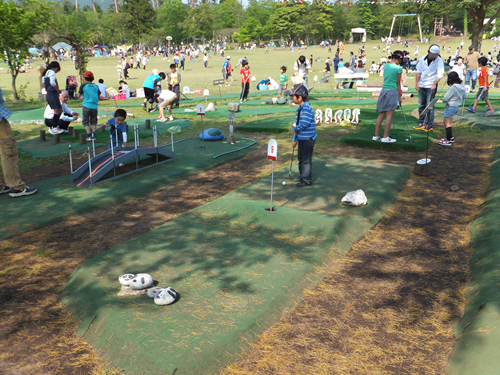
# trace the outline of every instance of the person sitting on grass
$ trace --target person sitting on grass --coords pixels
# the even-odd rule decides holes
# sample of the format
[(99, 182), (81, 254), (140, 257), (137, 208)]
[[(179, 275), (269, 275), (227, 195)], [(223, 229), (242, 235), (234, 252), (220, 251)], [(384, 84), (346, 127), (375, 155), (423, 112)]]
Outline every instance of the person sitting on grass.
[(292, 95), (293, 104), (299, 105), (297, 111), (292, 144), (294, 149), (298, 143), (298, 156), (300, 176), (293, 179), (297, 183), (297, 187), (311, 186), (312, 182), (312, 158), (315, 141), (317, 137), (315, 130), (315, 121), (314, 112), (308, 101), (308, 91), (307, 87), (301, 84), (297, 84), (290, 90), (285, 91), (285, 95)]
[[(177, 97), (176, 93), (170, 90), (166, 89), (161, 92), (159, 96), (160, 105), (159, 106), (160, 116), (157, 122), (173, 121), (174, 119), (172, 115), (172, 108), (177, 101)], [(165, 115), (164, 111), (166, 107), (169, 112), (169, 116), (168, 121)]]
[[(99, 87), (91, 82), (95, 81), (94, 80), (94, 76), (91, 71), (87, 71), (84, 75), (85, 83), (80, 86), (79, 90), (80, 98), (84, 97), (83, 98), (82, 107), (82, 123), (87, 133), (87, 137), (86, 140), (90, 142), (91, 141), (97, 139), (95, 134), (97, 125), (98, 110), (99, 94)], [(92, 126), (92, 134), (90, 131), (90, 126)]]
[(67, 91), (63, 90), (59, 96), (60, 101), (63, 111), (59, 119), (57, 124), (53, 122), (54, 118), (54, 110), (48, 104), (44, 113), (44, 119), (45, 123), (49, 128), (49, 132), (53, 135), (57, 134), (68, 133), (68, 129), (70, 122), (78, 120), (79, 113), (74, 112), (70, 110), (66, 103), (69, 99), (69, 95)]
[(488, 77), (488, 70), (486, 67), (488, 60), (485, 56), (478, 58), (479, 74), (479, 89), (477, 93), (472, 107), (466, 110), (474, 114), (479, 100), (483, 101), (487, 104), (488, 108), (484, 111), (486, 112), (494, 110), (488, 98), (489, 86)]
[(457, 72), (451, 71), (448, 75), (447, 83), (450, 87), (444, 97), (443, 102), (447, 104), (444, 113), (444, 124), (446, 128), (446, 138), (441, 139), (438, 143), (440, 145), (447, 146), (451, 146), (455, 140), (452, 133), (452, 121), (453, 117), (458, 111), (464, 100), (466, 100), (467, 96), (464, 85), (462, 84), (462, 80)]
[[(404, 57), (403, 52), (399, 51), (395, 51), (391, 57), (391, 62), (386, 64), (384, 68), (384, 83), (377, 104), (377, 111), (379, 115), (376, 121), (375, 135), (372, 138), (373, 141), (379, 141), (383, 143), (393, 143), (397, 140), (392, 138), (389, 135), (390, 128), (395, 111), (399, 106), (401, 102), (402, 92), (401, 78), (402, 74), (402, 69), (401, 65)], [(381, 126), (385, 116), (386, 118), (384, 132), (382, 139), (379, 135)]]
[(145, 80), (143, 84), (144, 94), (145, 94), (145, 98), (142, 104), (142, 107), (144, 111), (148, 110), (146, 102), (149, 102), (149, 112), (153, 111), (153, 105), (155, 102), (155, 90), (157, 83), (161, 81), (161, 80), (165, 80), (166, 76), (163, 72), (159, 73), (155, 72), (148, 76)]
[(22, 180), (19, 173), (18, 162), (18, 150), (17, 143), (8, 119), (13, 113), (4, 107), (4, 100), (2, 90), (0, 86), (0, 153), (2, 165), (3, 179), (4, 183), (0, 184), (0, 195), (8, 193), (13, 198), (32, 195), (37, 192), (37, 188), (27, 186)]

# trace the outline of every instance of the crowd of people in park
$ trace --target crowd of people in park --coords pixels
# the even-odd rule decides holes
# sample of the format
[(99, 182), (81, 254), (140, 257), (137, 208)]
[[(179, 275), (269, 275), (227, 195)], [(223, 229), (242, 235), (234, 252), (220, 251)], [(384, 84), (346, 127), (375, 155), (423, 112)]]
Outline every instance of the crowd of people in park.
[[(368, 72), (383, 75), (383, 85), (377, 104), (378, 117), (372, 141), (392, 144), (397, 140), (389, 136), (390, 129), (395, 111), (401, 107), (403, 84), (407, 83), (407, 75), (415, 72), (415, 87), (418, 97), (419, 124), (413, 128), (427, 132), (433, 131), (434, 115), (434, 99), (438, 91), (440, 82), (448, 71), (446, 81), (449, 87), (443, 99), (446, 106), (444, 117), (446, 136), (437, 143), (443, 146), (451, 146), (455, 141), (452, 130), (452, 120), (467, 97), (467, 93), (476, 93), (474, 103), (466, 110), (474, 114), (479, 101), (484, 101), (488, 107), (485, 112), (494, 110), (489, 100), (490, 76), (494, 76), (494, 87), (500, 87), (500, 55), (497, 44), (486, 54), (477, 52), (473, 46), (469, 46), (465, 54), (463, 40), (453, 53), (445, 41), (440, 45), (432, 43), (422, 57), (416, 45), (413, 61), (408, 50), (390, 50), (399, 46), (407, 48), (413, 44), (399, 38), (384, 38), (380, 41), (387, 53), (368, 67), (364, 42), (357, 52), (346, 52), (343, 41), (325, 41), (322, 46), (331, 51), (333, 45), (336, 49), (334, 59), (328, 57), (322, 70), (325, 75), (333, 73), (347, 75), (359, 72)], [(234, 83), (231, 56), (225, 54), (228, 46), (219, 43), (212, 45), (182, 45), (178, 47), (159, 46), (151, 49), (139, 50), (132, 54), (118, 51), (117, 75), (120, 84), (119, 93), (125, 98), (135, 97), (141, 89), (142, 107), (147, 112), (159, 111), (158, 122), (173, 121), (172, 109), (179, 107), (181, 75), (188, 63), (197, 63), (202, 53), (204, 69), (208, 67), (209, 54), (219, 55), (222, 60), (221, 73), (226, 87)], [(47, 104), (43, 118), (52, 135), (67, 133), (70, 123), (81, 118), (87, 134), (86, 141), (94, 141), (96, 136), (99, 100), (109, 99), (108, 89), (102, 77), (94, 84), (95, 76), (90, 70), (84, 74), (85, 83), (80, 86), (76, 97), (83, 99), (81, 115), (69, 109), (67, 103), (73, 93), (60, 89), (56, 76), (61, 70), (57, 53), (56, 60), (47, 64), (42, 78)], [(312, 185), (312, 153), (317, 135), (312, 108), (308, 102), (309, 86), (309, 71), (322, 59), (302, 54), (293, 63), (294, 86), (288, 91), (289, 78), (286, 66), (282, 66), (279, 73), (278, 96), (291, 95), (293, 103), (298, 105), (293, 146), (298, 146), (300, 176), (296, 180), (298, 186)], [(3, 97), (0, 89), (0, 141), (4, 179), (0, 194), (9, 193), (12, 198), (34, 194), (37, 190), (24, 184), (19, 175), (17, 164), (17, 150), (8, 119), (12, 113), (3, 107)], [(127, 82), (130, 69), (146, 69), (151, 56), (174, 57), (168, 71), (160, 72), (154, 68), (138, 90), (131, 90)], [(126, 145), (127, 141), (123, 124), (127, 113), (120, 108), (108, 123), (118, 145)], [(250, 76), (249, 59), (242, 57), (234, 69), (240, 68), (241, 86), (240, 103), (246, 102), (250, 87)], [(269, 54), (269, 45), (264, 46), (265, 54)], [(344, 87), (353, 87), (354, 79)], [(385, 119), (384, 133), (380, 132)], [(441, 56), (447, 54), (447, 59)]]

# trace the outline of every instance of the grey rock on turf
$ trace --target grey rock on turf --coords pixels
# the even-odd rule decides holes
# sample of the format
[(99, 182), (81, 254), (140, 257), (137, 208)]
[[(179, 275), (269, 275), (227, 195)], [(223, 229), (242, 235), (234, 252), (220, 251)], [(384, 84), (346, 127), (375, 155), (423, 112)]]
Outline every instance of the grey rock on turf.
[(239, 112), (240, 108), (240, 103), (235, 102), (232, 102), (228, 103), (228, 110), (232, 112)]

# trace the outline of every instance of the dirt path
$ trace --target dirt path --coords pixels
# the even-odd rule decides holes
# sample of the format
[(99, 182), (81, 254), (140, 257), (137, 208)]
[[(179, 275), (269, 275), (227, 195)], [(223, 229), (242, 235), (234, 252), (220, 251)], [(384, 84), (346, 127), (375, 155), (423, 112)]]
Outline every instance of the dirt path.
[[(284, 315), (283, 319), (264, 333), (251, 352), (238, 364), (233, 365), (227, 373), (264, 374), (291, 373), (324, 374), (439, 374), (454, 341), (450, 325), (459, 315), (463, 297), (461, 292), (468, 274), (467, 261), (470, 254), (467, 227), (473, 220), (483, 196), (490, 150), (478, 144), (465, 143), (448, 148), (433, 147), (432, 151), (436, 164), (436, 175), (429, 179), (412, 177), (405, 191), (401, 193), (394, 209), (366, 236), (356, 243), (348, 257), (332, 265), (330, 273), (316, 289), (306, 291), (304, 302)], [(75, 323), (57, 300), (70, 273), (91, 257), (150, 230), (194, 208), (255, 180), (269, 169), (268, 163), (261, 157), (265, 149), (261, 146), (240, 160), (215, 168), (146, 197), (134, 199), (114, 208), (70, 218), (59, 224), (27, 233), (0, 243), (1, 276), (0, 281), (0, 374), (102, 374), (103, 364), (98, 364), (98, 356), (88, 344), (74, 333)], [(412, 166), (416, 158), (414, 153), (387, 153), (341, 146), (334, 151), (320, 150), (321, 155), (359, 158)], [(448, 191), (453, 183), (461, 188), (456, 194)]]
[[(459, 319), (464, 301), (464, 288), (468, 280), (468, 263), (472, 250), (469, 244), (468, 227), (475, 218), (484, 196), (488, 164), (492, 154), (491, 149), (476, 143), (462, 143), (447, 148), (434, 145), (431, 151), (435, 165), (434, 174), (431, 178), (412, 177), (393, 208), (367, 235), (354, 244), (348, 256), (332, 265), (329, 274), (315, 289), (305, 291), (303, 302), (283, 315), (281, 320), (264, 333), (240, 363), (229, 366), (223, 374), (427, 374), (443, 374), (447, 359), (455, 342), (451, 327)], [(403, 162), (409, 155), (399, 154), (379, 156), (388, 161)], [(450, 185), (457, 185), (461, 188), (456, 192), (450, 191)], [(364, 152), (351, 149), (350, 156)]]

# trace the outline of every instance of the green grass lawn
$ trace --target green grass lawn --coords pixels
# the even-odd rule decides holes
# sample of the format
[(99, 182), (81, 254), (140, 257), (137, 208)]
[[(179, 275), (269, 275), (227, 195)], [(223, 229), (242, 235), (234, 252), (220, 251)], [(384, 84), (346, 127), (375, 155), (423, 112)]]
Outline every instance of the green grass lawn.
[[(287, 66), (289, 76), (293, 75), (293, 65), (299, 54), (296, 47), (293, 53), (288, 50), (278, 49), (269, 51), (269, 55), (265, 55), (263, 48), (255, 50), (228, 50), (226, 54), (231, 56), (232, 67), (235, 67), (241, 57), (246, 56), (249, 61), (251, 75), (256, 77), (257, 82), (264, 78), (271, 77), (278, 80), (279, 68), (283, 65)], [(221, 78), (222, 65), (224, 60), (210, 53), (208, 68), (204, 69), (202, 60), (195, 64), (186, 63), (186, 71), (181, 71), (182, 77), (181, 87), (189, 86), (191, 90), (198, 90), (209, 89), (211, 95), (218, 94), (218, 87), (212, 86), (213, 79)], [(118, 58), (103, 57), (99, 58), (91, 58), (87, 69), (95, 73), (96, 80), (102, 78), (108, 87), (119, 87), (116, 69)], [(152, 69), (168, 70), (172, 60), (159, 57), (151, 57), (146, 70), (133, 69), (129, 71), (131, 79), (127, 80), (132, 90), (141, 87), (145, 77), (150, 74)], [(17, 81), (18, 91), (21, 85), (27, 85), (25, 92), (27, 101), (33, 100), (38, 102), (39, 82), (36, 69), (41, 63), (34, 62), (30, 73), (19, 75)], [(309, 76), (310, 87), (316, 74), (320, 79), (326, 57), (334, 58), (334, 50), (330, 54), (326, 48), (310, 47), (300, 53), (309, 58), (312, 53), (314, 59), (321, 58), (322, 62), (314, 62), (313, 71)], [(6, 101), (13, 100), (11, 85), (11, 76), (8, 72), (7, 65), (1, 61), (0, 66), (0, 85), (3, 90)], [(61, 63), (62, 69), (57, 75), (61, 88), (64, 88), (66, 77), (77, 73), (71, 61), (67, 60)], [(368, 68), (372, 61), (379, 61), (384, 54), (375, 52), (374, 47), (378, 45), (378, 41), (370, 41), (366, 42), (367, 64)], [(463, 38), (448, 38), (446, 45), (446, 52), (442, 54), (443, 58), (448, 58), (447, 49), (449, 45), (453, 54)], [(239, 71), (234, 76), (235, 82), (224, 91), (227, 93), (240, 93), (241, 89)], [(346, 61), (351, 50), (357, 55), (362, 44), (347, 44), (343, 57)], [(414, 43), (408, 50), (412, 55), (417, 44), (420, 48), (420, 56), (424, 55), (429, 45)], [(491, 51), (495, 42), (486, 39), (483, 43), (483, 52)], [(6, 105), (16, 109), (36, 106), (36, 104), (26, 104), (14, 105), (8, 104)], [(371, 79), (382, 83), (382, 77), (374, 74)], [(464, 37), (465, 49), (471, 43), (468, 39)], [(414, 79), (408, 79), (409, 86), (414, 87)], [(255, 84), (251, 84), (251, 92), (256, 91)], [(404, 49), (403, 46), (396, 45), (393, 49)], [(324, 89), (328, 89), (330, 85), (325, 85)]]

